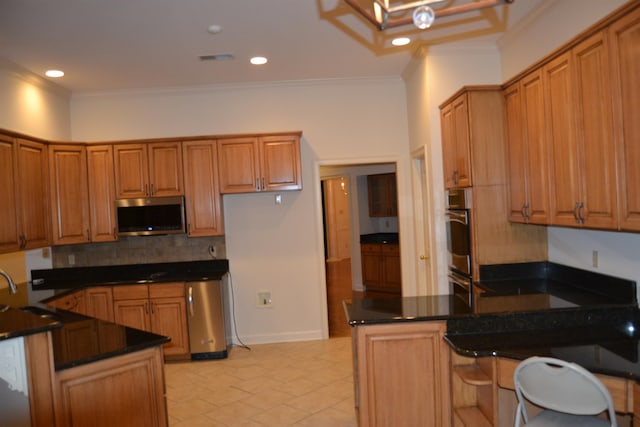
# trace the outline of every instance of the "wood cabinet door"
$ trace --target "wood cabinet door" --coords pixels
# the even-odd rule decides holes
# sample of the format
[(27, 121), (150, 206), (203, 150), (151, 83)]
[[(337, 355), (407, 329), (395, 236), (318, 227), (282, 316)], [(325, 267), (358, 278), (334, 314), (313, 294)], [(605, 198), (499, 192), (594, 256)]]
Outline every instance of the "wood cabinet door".
[(526, 184), (526, 143), (524, 135), (522, 100), (520, 84), (516, 82), (505, 89), (504, 93), (505, 103), (505, 126), (508, 166), (509, 197), (508, 214), (509, 221), (524, 223), (526, 222), (525, 210), (528, 198)]
[(47, 146), (41, 143), (19, 138), (17, 147), (18, 159), (18, 193), (21, 230), (21, 249), (29, 249), (47, 246), (51, 245), (50, 220), (50, 201)]
[(114, 300), (113, 304), (114, 318), (114, 322), (123, 325), (142, 330), (151, 331), (149, 299), (136, 299), (128, 300), (124, 300)]
[(396, 177), (396, 173), (390, 173), (386, 174), (367, 175), (369, 217), (392, 217), (397, 216), (397, 200)]
[(146, 197), (150, 195), (149, 191), (147, 147), (146, 144), (122, 144), (113, 146), (114, 155), (116, 199)]
[(399, 245), (386, 244), (382, 246), (383, 259), (383, 281), (385, 290), (393, 292), (401, 292), (401, 269)]
[(236, 138), (222, 139), (217, 141), (218, 149), (220, 192), (222, 194), (235, 193), (248, 193), (260, 191), (259, 150), (257, 138), (251, 137), (245, 138)]
[(610, 62), (612, 69), (613, 92), (612, 96), (615, 120), (613, 124), (618, 150), (619, 159), (618, 166), (619, 173), (620, 229), (634, 231), (640, 231), (640, 143), (640, 120), (636, 117), (640, 107), (640, 55), (640, 8), (635, 10), (614, 23), (609, 30), (610, 52)]
[(162, 355), (159, 347), (152, 348), (102, 360), (56, 372), (55, 379), (56, 427), (82, 427), (86, 426), (101, 427), (124, 426), (149, 427), (166, 427), (168, 423), (165, 395), (165, 388)]
[(81, 314), (86, 314), (86, 307), (85, 290), (79, 290), (54, 299), (47, 302), (47, 305), (53, 307)]
[(543, 224), (548, 224), (549, 218), (548, 162), (545, 133), (545, 124), (544, 95), (542, 81), (542, 70), (538, 69), (523, 78), (521, 84), (523, 108), (524, 132), (524, 138), (526, 142), (526, 165), (525, 172), (527, 192), (526, 214), (528, 223)]
[(114, 180), (113, 150), (112, 145), (87, 146), (88, 183), (91, 241), (96, 242), (116, 241), (116, 236), (115, 185)]
[(573, 57), (575, 65), (577, 137), (580, 149), (579, 153), (582, 173), (581, 199), (579, 210), (580, 217), (584, 219), (584, 226), (595, 228), (618, 229), (616, 152), (612, 125), (611, 82), (609, 67), (609, 53), (606, 32), (600, 32), (582, 42), (573, 49)]
[(96, 287), (86, 289), (86, 314), (92, 317), (110, 322), (114, 322), (113, 300), (112, 287)]
[(65, 145), (51, 144), (49, 148), (50, 176), (52, 211), (52, 243), (60, 245), (86, 243), (90, 241), (89, 203), (88, 194), (86, 150), (84, 146), (76, 145)]
[(183, 173), (182, 150), (180, 142), (168, 142), (166, 143), (153, 143), (148, 145), (149, 170), (149, 195), (154, 197), (171, 196), (179, 196), (184, 194), (183, 177)]
[(377, 244), (361, 244), (361, 254), (362, 276), (363, 284), (368, 287), (378, 288), (382, 282), (382, 258), (381, 245)]
[(441, 108), (440, 115), (443, 158), (443, 171), (445, 187), (446, 189), (455, 188), (455, 181), (454, 183), (456, 164), (456, 152), (454, 128), (453, 105), (450, 103)]
[(449, 379), (449, 356), (448, 345), (442, 340), (447, 328), (444, 322), (413, 322), (411, 323), (361, 326), (355, 328), (357, 399), (356, 405), (359, 409), (359, 424), (368, 427), (385, 426), (423, 426), (438, 427), (451, 425), (451, 403)]
[(157, 298), (151, 299), (151, 332), (172, 338), (169, 343), (164, 344), (164, 354), (170, 356), (189, 355), (189, 341), (186, 314), (186, 304), (184, 296), (181, 297)]
[(573, 86), (573, 64), (571, 54), (567, 53), (555, 59), (545, 66), (543, 70), (543, 80), (546, 116), (546, 132), (549, 151), (550, 179), (550, 223), (555, 225), (572, 226), (579, 226), (578, 208), (581, 200), (580, 187), (580, 168), (576, 135), (575, 110), (576, 104)]
[(191, 141), (183, 143), (183, 149), (185, 184), (185, 195), (187, 226), (187, 233), (191, 237), (224, 235), (222, 208), (222, 199), (219, 192), (217, 148), (215, 140), (204, 140), (202, 141)]
[(260, 138), (260, 191), (298, 190), (302, 189), (302, 183), (300, 157), (300, 143), (298, 135), (284, 135), (280, 136), (266, 136)]
[(470, 187), (472, 183), (470, 152), (469, 118), (467, 93), (461, 95), (453, 101), (452, 106), (454, 139), (455, 141), (455, 175), (454, 182), (457, 187)]
[(17, 192), (16, 191), (17, 185), (16, 181), (17, 163), (15, 147), (16, 143), (14, 138), (0, 134), (0, 186), (3, 190), (2, 202), (0, 205), (0, 253), (13, 252), (19, 250), (20, 244), (19, 236), (20, 232)]

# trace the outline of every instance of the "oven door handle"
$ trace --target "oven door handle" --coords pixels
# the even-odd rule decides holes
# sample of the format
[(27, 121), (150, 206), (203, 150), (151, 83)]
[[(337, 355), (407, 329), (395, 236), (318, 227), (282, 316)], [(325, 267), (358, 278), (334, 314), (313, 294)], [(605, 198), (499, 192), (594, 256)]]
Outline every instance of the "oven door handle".
[(446, 216), (448, 217), (453, 221), (459, 222), (466, 225), (468, 222), (466, 211), (465, 213), (459, 213), (451, 211), (446, 211)]
[(470, 281), (459, 276), (453, 274), (449, 274), (448, 276), (450, 280), (454, 283), (459, 285), (467, 289), (470, 289)]

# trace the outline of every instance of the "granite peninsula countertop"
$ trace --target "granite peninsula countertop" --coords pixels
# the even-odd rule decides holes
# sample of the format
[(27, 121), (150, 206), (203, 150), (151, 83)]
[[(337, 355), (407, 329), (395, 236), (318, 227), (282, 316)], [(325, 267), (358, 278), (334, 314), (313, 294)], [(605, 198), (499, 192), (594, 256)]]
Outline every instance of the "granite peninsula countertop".
[[(543, 265), (527, 266), (546, 273), (553, 272), (555, 276), (542, 277), (538, 274), (525, 274), (520, 277), (491, 277), (485, 283), (484, 292), (474, 300), (474, 306), (470, 307), (459, 298), (451, 295), (346, 300), (344, 306), (349, 324), (355, 327), (375, 324), (426, 321), (447, 321), (447, 331), (445, 339), (456, 352), (469, 356), (498, 356), (516, 359), (524, 359), (533, 355), (557, 357), (576, 362), (593, 372), (640, 380), (640, 313), (635, 295), (635, 282), (569, 268), (550, 263), (534, 263)], [(573, 283), (566, 278), (577, 279)]]

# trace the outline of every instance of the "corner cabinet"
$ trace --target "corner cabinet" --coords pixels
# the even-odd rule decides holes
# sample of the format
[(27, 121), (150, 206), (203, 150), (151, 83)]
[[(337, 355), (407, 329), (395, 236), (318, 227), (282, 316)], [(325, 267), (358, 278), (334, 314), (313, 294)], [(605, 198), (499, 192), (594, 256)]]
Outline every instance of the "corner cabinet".
[(120, 144), (114, 145), (116, 199), (147, 197), (179, 196), (184, 194), (183, 188), (182, 153), (180, 142), (156, 142), (158, 143)]
[(214, 236), (224, 234), (222, 207), (222, 199), (219, 192), (217, 146), (215, 140), (203, 140), (183, 142), (183, 147), (186, 214), (187, 220), (187, 232), (189, 237)]
[(300, 149), (300, 132), (291, 134), (272, 135), (231, 138), (223, 138), (218, 140), (218, 151), (220, 190), (220, 194), (245, 193), (275, 191), (298, 190), (302, 189)]
[(51, 144), (49, 148), (50, 174), (52, 211), (52, 240), (54, 245), (88, 243), (90, 240), (89, 201), (88, 197), (86, 148), (81, 145), (65, 145)]
[(400, 323), (357, 326), (353, 328), (356, 399), (356, 405), (360, 426), (374, 427), (393, 426), (451, 426), (451, 409), (449, 374), (449, 348), (443, 339), (446, 329), (446, 322), (406, 322)]

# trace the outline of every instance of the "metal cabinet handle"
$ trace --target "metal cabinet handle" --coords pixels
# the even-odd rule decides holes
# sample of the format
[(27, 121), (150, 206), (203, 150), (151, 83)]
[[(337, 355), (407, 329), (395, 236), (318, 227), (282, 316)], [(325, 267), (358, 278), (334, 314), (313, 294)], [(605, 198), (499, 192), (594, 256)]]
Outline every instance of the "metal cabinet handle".
[(452, 177), (454, 184), (457, 185), (459, 180), (459, 175), (457, 170), (455, 170)]
[(265, 179), (263, 176), (261, 179), (262, 184), (261, 182), (261, 190), (265, 190), (266, 189), (265, 184)]
[(260, 182), (259, 178), (256, 178), (256, 191), (260, 191)]
[(579, 213), (579, 202), (576, 202), (574, 208), (573, 215), (574, 213), (574, 218), (577, 224), (581, 223), (580, 222)]
[(190, 286), (188, 288), (188, 293), (187, 300), (189, 307), (189, 312), (192, 317), (194, 314), (193, 294), (193, 288), (194, 287)]
[(580, 224), (584, 224), (585, 221), (583, 212), (584, 208), (584, 202), (580, 202), (578, 209), (578, 216)]

